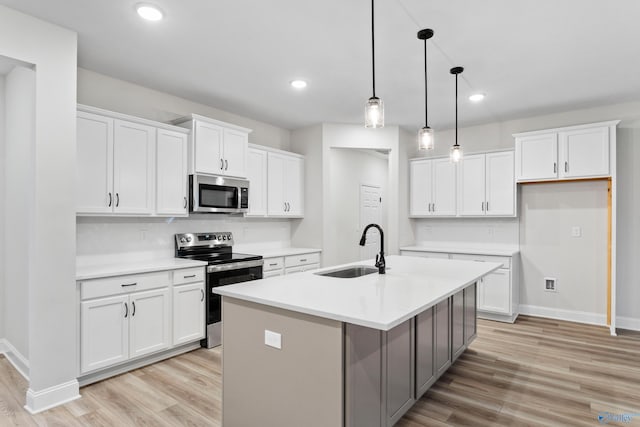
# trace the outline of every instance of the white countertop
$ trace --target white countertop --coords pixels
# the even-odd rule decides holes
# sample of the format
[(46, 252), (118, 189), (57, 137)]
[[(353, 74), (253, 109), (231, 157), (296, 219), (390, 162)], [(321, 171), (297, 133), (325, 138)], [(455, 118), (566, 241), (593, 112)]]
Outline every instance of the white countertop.
[(310, 253), (317, 253), (321, 252), (321, 249), (315, 248), (304, 248), (289, 247), (285, 248), (277, 248), (269, 249), (255, 250), (251, 253), (255, 253), (261, 255), (265, 258), (281, 257), (284, 256), (298, 255)]
[(176, 258), (165, 258), (161, 259), (147, 260), (99, 264), (81, 265), (76, 265), (76, 280), (86, 280), (98, 278), (151, 272), (193, 267), (206, 266), (208, 262)]
[[(221, 295), (372, 328), (383, 330), (388, 330), (423, 311), (474, 282), (483, 276), (501, 267), (501, 263), (419, 258), (407, 256), (387, 256), (387, 274), (381, 275), (376, 273), (356, 278), (335, 278), (316, 275), (312, 272), (298, 273), (214, 288), (214, 292)], [(373, 259), (345, 265), (373, 265)], [(335, 266), (315, 271), (330, 271), (342, 266)]]
[(479, 247), (471, 246), (424, 246), (408, 246), (399, 248), (402, 251), (411, 251), (434, 252), (447, 253), (470, 254), (504, 256), (513, 256), (519, 253), (519, 248), (506, 246), (477, 246)]

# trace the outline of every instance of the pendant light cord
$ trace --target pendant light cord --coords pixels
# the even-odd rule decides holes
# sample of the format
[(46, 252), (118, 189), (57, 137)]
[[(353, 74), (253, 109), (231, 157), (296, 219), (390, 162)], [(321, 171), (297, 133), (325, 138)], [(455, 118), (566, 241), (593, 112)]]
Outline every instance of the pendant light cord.
[(455, 146), (458, 146), (458, 74), (456, 74), (455, 85)]
[(428, 117), (427, 84), (427, 41), (425, 38), (424, 43), (424, 61), (425, 89), (425, 127), (428, 127)]
[(376, 97), (375, 92), (375, 50), (374, 27), (374, 0), (371, 0), (371, 27), (372, 49), (372, 54), (373, 86), (373, 95), (374, 99)]

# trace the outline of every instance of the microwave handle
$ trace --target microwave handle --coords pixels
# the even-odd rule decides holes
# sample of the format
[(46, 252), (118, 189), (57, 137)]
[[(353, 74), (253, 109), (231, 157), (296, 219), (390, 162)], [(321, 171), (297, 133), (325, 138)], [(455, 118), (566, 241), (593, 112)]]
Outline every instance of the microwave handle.
[(241, 208), (241, 193), (242, 195), (241, 187), (238, 187), (237, 196), (237, 202), (236, 206), (238, 209)]

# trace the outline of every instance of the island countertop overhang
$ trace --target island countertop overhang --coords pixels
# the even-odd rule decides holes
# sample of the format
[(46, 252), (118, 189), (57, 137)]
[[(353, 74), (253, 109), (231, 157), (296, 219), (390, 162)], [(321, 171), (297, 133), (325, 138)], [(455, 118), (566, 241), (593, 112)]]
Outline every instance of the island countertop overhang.
[[(387, 331), (463, 289), (500, 267), (499, 263), (422, 258), (403, 256), (388, 256), (387, 261), (387, 274), (381, 275), (376, 273), (355, 278), (336, 278), (317, 275), (313, 272), (305, 272), (214, 288), (212, 292), (229, 297), (376, 329)], [(373, 265), (373, 260), (369, 260), (324, 268), (315, 272), (327, 271), (354, 265)]]

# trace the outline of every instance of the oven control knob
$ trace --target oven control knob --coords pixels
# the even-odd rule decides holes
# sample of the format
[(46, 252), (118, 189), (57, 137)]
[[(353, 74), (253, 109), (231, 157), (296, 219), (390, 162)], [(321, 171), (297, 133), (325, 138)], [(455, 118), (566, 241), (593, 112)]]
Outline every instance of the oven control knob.
[(179, 239), (181, 240), (180, 241), (181, 243), (185, 243), (186, 241), (187, 240), (183, 237)]
[(223, 235), (222, 238), (222, 240), (227, 240), (227, 236), (225, 235)]
[(192, 238), (193, 237), (189, 236), (186, 238), (187, 242), (191, 242), (192, 240)]

